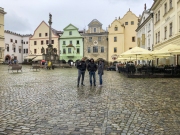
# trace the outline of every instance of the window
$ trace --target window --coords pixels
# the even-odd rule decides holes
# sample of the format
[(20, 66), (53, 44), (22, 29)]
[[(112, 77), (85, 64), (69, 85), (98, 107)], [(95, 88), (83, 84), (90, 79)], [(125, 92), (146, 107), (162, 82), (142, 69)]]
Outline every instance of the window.
[(93, 46), (93, 53), (98, 53), (98, 46)]
[(104, 53), (104, 47), (101, 47), (101, 53)]
[(98, 37), (98, 41), (101, 41), (101, 37)]
[(169, 7), (171, 10), (172, 6), (172, 0), (169, 0)]
[(34, 41), (34, 45), (38, 44), (36, 43), (38, 42)]
[(116, 31), (118, 31), (118, 27), (117, 26), (113, 29)]
[(92, 37), (89, 37), (89, 42), (92, 42)]
[(63, 49), (63, 54), (66, 54), (66, 49)]
[(46, 40), (46, 44), (48, 44), (49, 40)]
[(19, 53), (21, 53), (21, 48), (19, 48)]
[(167, 27), (164, 27), (164, 39), (168, 38), (167, 37)]
[(80, 53), (80, 49), (78, 47), (77, 49), (77, 53), (79, 54)]
[(48, 36), (48, 33), (45, 33), (45, 36)]
[(25, 42), (22, 43), (25, 44)]
[(158, 12), (158, 22), (160, 19), (160, 9)]
[(148, 47), (150, 47), (150, 37), (148, 40)]
[(149, 32), (151, 28), (151, 23), (149, 23), (148, 28)]
[(15, 40), (15, 43), (17, 43), (17, 40)]
[(26, 49), (24, 49), (24, 55), (26, 53)]
[(158, 21), (157, 17), (157, 13), (156, 16), (156, 23)]
[(14, 46), (13, 51), (16, 52), (16, 48)]
[(167, 3), (165, 3), (164, 6), (164, 14), (168, 13), (167, 12)]
[(72, 35), (72, 31), (69, 31), (69, 35)]
[(135, 42), (135, 37), (132, 37), (132, 42)]
[(7, 52), (9, 52), (9, 46), (7, 46)]
[(179, 17), (179, 33), (180, 31), (180, 15)]
[(96, 32), (96, 28), (94, 28), (94, 32)]
[(37, 52), (35, 48), (34, 50), (34, 54), (38, 53)]
[(77, 40), (77, 44), (79, 44), (79, 40)]
[(129, 50), (133, 49), (131, 48), (133, 47), (129, 47)]
[(114, 47), (114, 53), (117, 53), (117, 47)]
[(157, 32), (156, 35), (156, 44), (158, 42), (157, 37)]
[(10, 42), (13, 42), (13, 39), (10, 39)]
[(42, 46), (44, 44), (42, 40), (41, 43)]
[(114, 37), (114, 42), (117, 42), (117, 37)]
[(66, 45), (66, 41), (63, 41), (63, 45)]
[(53, 41), (52, 39), (51, 44), (54, 44), (54, 40)]
[(72, 45), (72, 41), (70, 41), (71, 46)]
[(131, 25), (134, 25), (134, 21), (131, 21)]
[(68, 48), (68, 53), (71, 53), (71, 48)]
[(28, 49), (26, 49), (26, 53), (28, 53)]
[(169, 36), (172, 36), (172, 27), (173, 27), (171, 22), (169, 25)]
[(28, 41), (26, 41), (26, 44), (28, 44)]
[(88, 49), (88, 53), (92, 52), (89, 50), (91, 50), (89, 46)]
[(128, 22), (125, 22), (125, 25), (128, 25)]
[(160, 41), (160, 30), (158, 33), (158, 44)]
[(41, 33), (39, 33), (39, 37), (41, 37)]

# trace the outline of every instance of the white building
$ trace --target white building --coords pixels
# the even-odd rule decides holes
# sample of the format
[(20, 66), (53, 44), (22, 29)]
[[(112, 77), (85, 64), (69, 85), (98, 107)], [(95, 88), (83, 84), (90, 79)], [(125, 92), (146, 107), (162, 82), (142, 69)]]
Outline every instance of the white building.
[(25, 57), (28, 56), (29, 52), (29, 38), (33, 35), (22, 35), (6, 30), (5, 31), (5, 43), (4, 60), (6, 62), (10, 62), (8, 61), (16, 59), (19, 62), (17, 63), (21, 63), (23, 62)]
[(139, 21), (138, 28), (136, 29), (137, 35), (137, 43), (138, 47), (140, 47), (148, 50), (152, 50), (153, 46), (154, 37), (153, 36), (154, 29), (153, 18), (153, 13), (152, 11), (148, 9), (147, 11), (146, 9), (146, 5), (145, 3), (145, 7), (141, 17)]

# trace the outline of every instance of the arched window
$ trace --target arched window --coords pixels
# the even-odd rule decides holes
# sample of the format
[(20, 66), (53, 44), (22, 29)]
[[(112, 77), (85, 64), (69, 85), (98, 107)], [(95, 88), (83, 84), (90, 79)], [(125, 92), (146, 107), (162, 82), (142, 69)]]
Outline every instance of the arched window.
[(116, 25), (114, 29), (116, 31), (118, 31), (118, 27)]

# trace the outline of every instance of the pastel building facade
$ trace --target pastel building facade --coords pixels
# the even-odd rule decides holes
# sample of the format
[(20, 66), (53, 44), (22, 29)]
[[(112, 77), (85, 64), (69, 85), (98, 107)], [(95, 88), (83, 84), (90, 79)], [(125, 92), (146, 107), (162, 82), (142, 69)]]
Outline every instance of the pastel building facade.
[(6, 13), (3, 8), (0, 7), (0, 63), (3, 63), (4, 57), (4, 41), (5, 37), (4, 36), (4, 16)]
[[(158, 50), (170, 44), (173, 44), (180, 45), (180, 0), (155, 0), (151, 8), (154, 13), (154, 50)], [(169, 58), (159, 61), (159, 64), (165, 64), (176, 65), (178, 61), (179, 64), (180, 62), (180, 57), (173, 56)]]
[[(32, 59), (38, 56), (39, 56), (39, 60), (42, 60), (43, 59), (41, 50), (43, 46), (45, 50), (45, 54), (47, 52), (47, 48), (49, 43), (49, 28), (48, 24), (46, 24), (43, 20), (38, 27), (37, 27), (29, 41), (30, 41), (29, 52), (29, 57), (28, 55), (27, 59)], [(51, 31), (52, 39), (51, 44), (54, 46), (52, 47), (57, 49), (57, 52), (58, 56), (60, 51), (59, 48), (59, 35), (58, 35), (56, 30), (52, 28)]]
[(63, 32), (61, 36), (60, 37), (60, 41), (59, 39), (60, 45), (60, 59), (61, 61), (72, 62), (77, 62), (75, 61), (79, 60), (83, 58), (83, 38), (81, 34), (83, 32), (78, 31), (78, 28), (71, 24), (68, 25), (68, 26), (63, 29)]
[(138, 17), (133, 13), (129, 10), (124, 16), (125, 17), (121, 18), (119, 16), (118, 20), (117, 18), (110, 24), (108, 30), (109, 34), (108, 35), (108, 61), (110, 62), (114, 62), (118, 58), (120, 54), (132, 48), (133, 47), (137, 46), (136, 37), (136, 31), (138, 24)]
[(21, 35), (14, 32), (13, 32), (6, 30), (5, 31), (5, 44), (4, 49), (5, 47), (4, 53), (4, 57), (3, 61), (7, 63), (10, 61), (15, 60), (19, 61), (17, 62), (19, 63), (23, 63), (23, 60), (24, 62), (26, 56), (28, 55), (29, 49), (29, 38), (31, 37), (30, 33), (29, 35)]
[(88, 25), (88, 29), (84, 34), (83, 32), (84, 44), (84, 56), (88, 58), (88, 59), (92, 58), (96, 61), (100, 59), (107, 61), (108, 61), (108, 32), (102, 29), (102, 25), (97, 19), (93, 19)]
[(153, 49), (154, 39), (154, 30), (153, 17), (153, 13), (150, 9), (146, 10), (146, 6), (145, 4), (145, 8), (139, 21), (139, 22), (138, 26), (136, 30), (137, 34), (137, 46), (148, 50), (152, 50)]

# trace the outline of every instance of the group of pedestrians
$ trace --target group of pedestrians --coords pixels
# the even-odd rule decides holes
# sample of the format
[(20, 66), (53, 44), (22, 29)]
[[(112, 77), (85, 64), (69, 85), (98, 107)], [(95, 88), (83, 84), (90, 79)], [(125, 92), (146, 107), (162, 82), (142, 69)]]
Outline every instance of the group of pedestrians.
[(104, 73), (103, 71), (104, 67), (104, 63), (100, 60), (98, 65), (95, 65), (97, 64), (93, 61), (95, 60), (91, 58), (88, 64), (87, 65), (84, 58), (82, 58), (82, 60), (77, 63), (78, 73), (77, 87), (79, 87), (80, 81), (81, 78), (81, 85), (84, 86), (85, 86), (84, 83), (84, 78), (86, 70), (87, 69), (89, 73), (89, 76), (90, 86), (94, 85), (95, 87), (96, 85), (96, 71), (98, 71), (99, 79), (99, 86), (102, 86), (102, 76)]

